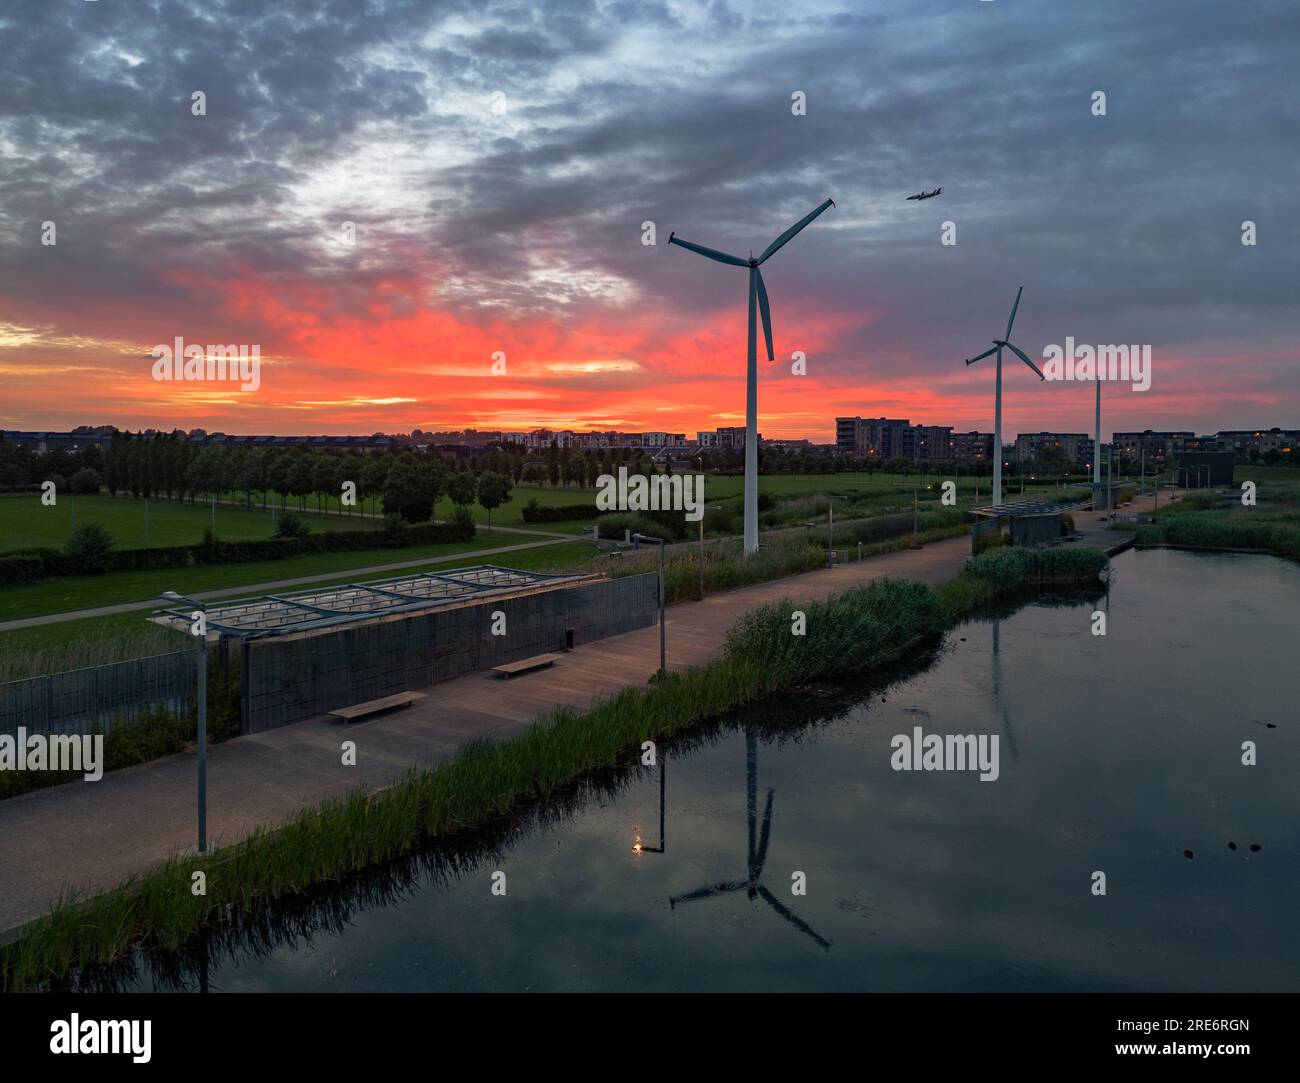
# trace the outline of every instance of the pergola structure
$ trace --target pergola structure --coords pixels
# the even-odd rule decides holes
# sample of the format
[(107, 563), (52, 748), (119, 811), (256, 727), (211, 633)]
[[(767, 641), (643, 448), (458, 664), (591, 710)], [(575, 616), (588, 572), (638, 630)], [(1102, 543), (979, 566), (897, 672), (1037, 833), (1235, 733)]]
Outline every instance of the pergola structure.
[(972, 514), (983, 518), (1000, 519), (1012, 519), (1024, 516), (1063, 513), (1088, 508), (1091, 499), (1078, 502), (1040, 501), (1030, 500), (986, 506), (981, 508), (973, 509)]
[[(392, 578), (212, 603), (205, 606), (208, 635), (249, 639), (308, 631), (404, 613), (419, 612), (463, 601), (477, 601), (533, 589), (602, 578), (593, 573), (557, 574), (518, 570), (492, 565), (482, 565), (436, 573), (416, 573)], [(188, 629), (193, 611), (182, 607), (159, 610), (152, 619), (159, 624)]]

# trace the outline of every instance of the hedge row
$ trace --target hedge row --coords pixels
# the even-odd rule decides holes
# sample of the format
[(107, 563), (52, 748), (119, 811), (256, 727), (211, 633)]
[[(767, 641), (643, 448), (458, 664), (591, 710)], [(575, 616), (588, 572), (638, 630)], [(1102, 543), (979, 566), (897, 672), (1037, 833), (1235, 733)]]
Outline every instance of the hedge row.
[(15, 585), (31, 582), (42, 577), (43, 572), (43, 563), (40, 556), (30, 553), (10, 553), (0, 556), (0, 585)]
[(595, 504), (579, 504), (563, 506), (541, 506), (534, 497), (522, 510), (522, 518), (528, 523), (542, 523), (581, 520), (595, 518), (602, 513)]
[[(472, 540), (475, 534), (474, 524), (465, 522), (411, 525), (398, 534), (387, 530), (323, 532), (300, 538), (279, 538), (237, 541), (218, 541), (212, 544), (115, 550), (106, 555), (107, 571), (111, 572), (277, 560), (310, 553), (410, 547)], [(49, 578), (88, 574), (76, 558), (53, 548), (17, 549), (0, 555), (0, 587)]]

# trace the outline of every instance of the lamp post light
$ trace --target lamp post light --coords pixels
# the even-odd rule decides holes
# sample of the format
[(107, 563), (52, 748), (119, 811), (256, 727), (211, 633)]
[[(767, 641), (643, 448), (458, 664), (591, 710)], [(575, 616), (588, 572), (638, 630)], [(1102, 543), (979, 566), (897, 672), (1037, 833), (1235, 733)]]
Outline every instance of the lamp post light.
[(161, 595), (167, 601), (195, 606), (200, 618), (197, 632), (192, 623), (191, 632), (196, 637), (197, 683), (198, 803), (198, 849), (200, 854), (207, 853), (206, 816), (206, 735), (207, 707), (206, 701), (207, 661), (206, 609), (203, 603), (168, 590)]
[(666, 544), (664, 539), (652, 537), (633, 532), (631, 539), (634, 548), (639, 548), (641, 541), (657, 544), (659, 548), (659, 600), (660, 662), (658, 674), (662, 679), (666, 674), (665, 608), (666, 598), (665, 575), (665, 552)]
[(659, 843), (658, 847), (646, 845), (639, 834), (635, 836), (633, 850), (635, 854), (650, 853), (666, 854), (666, 836), (665, 832), (666, 810), (665, 798), (666, 790), (665, 776), (666, 764), (666, 755), (659, 760)]

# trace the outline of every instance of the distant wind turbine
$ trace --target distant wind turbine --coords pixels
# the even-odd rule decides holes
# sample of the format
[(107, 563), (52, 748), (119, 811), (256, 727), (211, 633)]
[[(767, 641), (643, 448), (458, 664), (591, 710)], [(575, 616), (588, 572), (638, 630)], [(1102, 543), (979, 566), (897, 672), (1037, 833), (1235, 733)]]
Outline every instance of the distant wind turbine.
[(1009, 338), (1023, 290), (1020, 286), (1008, 322), (1003, 340), (993, 340), (993, 347), (978, 355), (965, 361), (968, 366), (991, 355), (996, 355), (995, 408), (995, 433), (993, 488), (993, 506), (999, 506), (1002, 502), (1002, 348), (1010, 349), (1044, 381), (1045, 376), (1023, 351), (1010, 342)]
[(757, 437), (756, 303), (761, 314), (769, 362), (774, 360), (769, 301), (759, 267), (823, 212), (836, 204), (830, 198), (780, 235), (756, 258), (744, 259), (676, 238), (675, 233), (670, 234), (669, 243), (678, 245), (721, 263), (749, 269), (749, 282), (747, 384), (744, 501), (744, 550), (747, 555), (758, 550), (757, 471), (758, 458)]

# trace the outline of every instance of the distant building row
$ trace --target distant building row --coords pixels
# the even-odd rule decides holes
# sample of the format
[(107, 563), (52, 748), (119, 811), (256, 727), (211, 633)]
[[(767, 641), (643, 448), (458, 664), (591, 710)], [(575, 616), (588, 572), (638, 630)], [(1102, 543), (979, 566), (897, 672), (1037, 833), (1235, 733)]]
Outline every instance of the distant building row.
[[(951, 427), (912, 424), (906, 419), (838, 417), (836, 421), (836, 449), (843, 454), (880, 461), (899, 458), (917, 461), (987, 461), (993, 457), (993, 433), (955, 433)], [(1274, 450), (1284, 455), (1300, 453), (1300, 430), (1275, 428), (1264, 430), (1222, 430), (1213, 435), (1199, 436), (1189, 431), (1114, 432), (1112, 439), (1120, 455), (1132, 459), (1146, 458), (1158, 462), (1175, 458), (1184, 452), (1229, 451), (1240, 457), (1263, 456)], [(1089, 433), (1022, 433), (1016, 438), (1013, 455), (1020, 460), (1039, 460), (1048, 448), (1057, 447), (1068, 462), (1092, 463), (1095, 442)]]
[(463, 435), (467, 442), (482, 444), (497, 442), (513, 442), (528, 448), (546, 449), (553, 444), (561, 448), (590, 449), (615, 448), (663, 448), (742, 449), (745, 443), (745, 427), (723, 427), (710, 431), (699, 431), (694, 441), (688, 439), (685, 433), (655, 431), (630, 433), (615, 430), (582, 432), (541, 428), (525, 432), (466, 430)]
[(1283, 429), (1275, 427), (1265, 430), (1221, 430), (1213, 435), (1198, 436), (1191, 432), (1158, 431), (1146, 430), (1139, 432), (1115, 432), (1112, 438), (1121, 455), (1134, 459), (1142, 457), (1159, 461), (1175, 458), (1183, 452), (1228, 451), (1239, 457), (1263, 456), (1273, 451), (1289, 456), (1297, 453), (1300, 448), (1300, 429)]
[[(411, 444), (449, 446), (447, 438), (456, 436), (466, 453), (493, 442), (513, 442), (535, 450), (552, 446), (577, 449), (642, 448), (657, 453), (672, 451), (687, 456), (699, 450), (744, 449), (746, 429), (738, 426), (698, 432), (693, 442), (684, 433), (554, 430), (543, 428), (522, 432), (465, 430), (461, 433), (414, 433), (411, 438), (378, 433), (368, 436), (316, 436), (232, 435), (191, 430), (189, 439), (205, 446), (326, 449), (379, 451)], [(902, 458), (917, 461), (992, 461), (993, 433), (953, 431), (952, 427), (912, 424), (908, 419), (837, 417), (835, 449), (842, 454), (880, 461)], [(1115, 432), (1112, 437), (1119, 454), (1130, 459), (1171, 460), (1184, 452), (1229, 451), (1242, 458), (1263, 456), (1275, 451), (1286, 456), (1300, 454), (1300, 430), (1276, 428), (1255, 430), (1222, 430), (1215, 434), (1198, 436), (1190, 431)], [(0, 439), (42, 452), (58, 449), (76, 451), (91, 445), (109, 446), (112, 438), (112, 426), (74, 428), (71, 432), (0, 430)], [(1058, 447), (1068, 462), (1091, 463), (1094, 439), (1086, 433), (1020, 433), (1010, 454), (1021, 460), (1038, 460), (1049, 447)], [(795, 449), (813, 447), (808, 441), (764, 440), (759, 433), (760, 444)]]
[(913, 425), (906, 419), (839, 417), (836, 421), (836, 448), (843, 454), (879, 461), (905, 459), (928, 461), (991, 461), (993, 456), (994, 434), (975, 431), (956, 434), (950, 426)]

